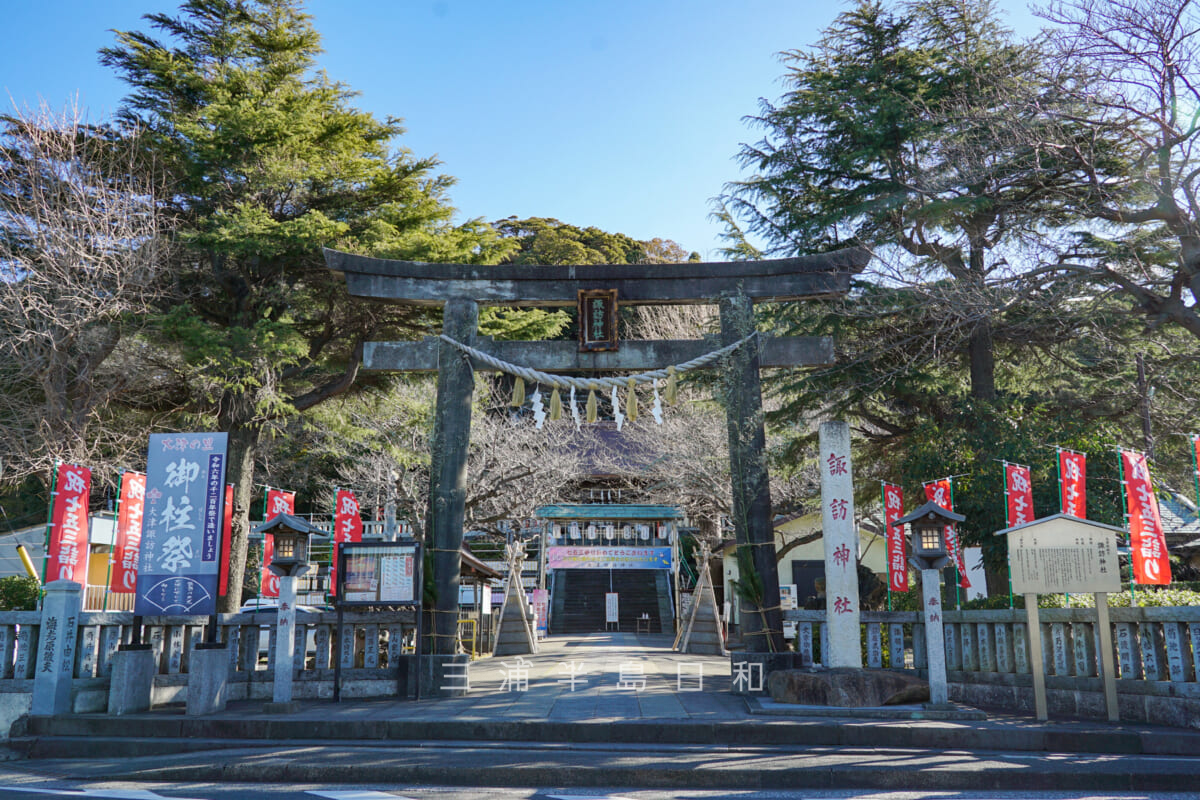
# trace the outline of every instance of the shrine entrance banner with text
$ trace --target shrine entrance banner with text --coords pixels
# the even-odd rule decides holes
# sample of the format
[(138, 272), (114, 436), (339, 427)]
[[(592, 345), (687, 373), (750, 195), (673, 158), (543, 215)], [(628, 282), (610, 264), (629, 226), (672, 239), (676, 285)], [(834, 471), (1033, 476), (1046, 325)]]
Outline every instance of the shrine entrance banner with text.
[(547, 548), (547, 569), (672, 569), (671, 547), (581, 547), (560, 546)]
[[(279, 577), (267, 569), (273, 556), (273, 535), (267, 533), (264, 537), (263, 552), (263, 564), (261, 576), (261, 597), (279, 597)], [(281, 513), (294, 514), (295, 493), (274, 489), (268, 489), (266, 496), (266, 506), (264, 516), (264, 521), (269, 521)]]
[(153, 434), (149, 438), (142, 537), (140, 547), (134, 614), (151, 616), (175, 614), (216, 614), (221, 549), (227, 444), (227, 433), (181, 433), (167, 435)]
[(89, 467), (60, 464), (56, 476), (51, 519), (52, 526), (45, 572), (45, 582), (60, 580), (72, 581), (82, 585), (86, 584), (88, 561), (89, 512), (91, 472)]
[(117, 593), (132, 593), (136, 591), (137, 574), (144, 508), (146, 476), (136, 472), (127, 472), (122, 475), (115, 543), (111, 565), (110, 591)]
[(338, 553), (339, 545), (345, 543), (356, 543), (362, 541), (363, 525), (359, 505), (352, 490), (338, 490), (335, 500), (334, 530), (331, 568), (330, 573), (330, 595), (336, 595)]
[(1060, 513), (1086, 520), (1086, 454), (1060, 449), (1058, 453), (1060, 484)]
[(1131, 549), (1133, 562), (1134, 581), (1139, 584), (1169, 585), (1172, 580), (1164, 534), (1156, 496), (1155, 496), (1145, 455), (1139, 452), (1120, 450), (1125, 486)]
[(1007, 520), (1007, 527), (1013, 527), (1025, 524), (1033, 520), (1033, 502), (1030, 467), (1026, 466), (1004, 462), (1005, 487)]
[(905, 592), (909, 590), (908, 569), (903, 525), (897, 527), (892, 523), (903, 515), (903, 493), (901, 487), (891, 484), (883, 483), (883, 498), (887, 535), (887, 556), (890, 590), (894, 592)]

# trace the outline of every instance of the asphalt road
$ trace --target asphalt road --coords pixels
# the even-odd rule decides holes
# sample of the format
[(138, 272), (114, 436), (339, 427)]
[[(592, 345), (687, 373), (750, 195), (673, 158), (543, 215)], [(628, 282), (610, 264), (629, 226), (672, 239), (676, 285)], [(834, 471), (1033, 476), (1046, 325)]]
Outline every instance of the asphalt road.
[(345, 786), (218, 783), (147, 783), (116, 781), (70, 781), (17, 770), (0, 770), (0, 798), (20, 800), (67, 798), (117, 800), (327, 800), (528, 800), (713, 800), (720, 798), (739, 800), (798, 800), (802, 798), (817, 800), (913, 800), (929, 798), (937, 800), (1007, 800), (1032, 797), (1050, 800), (1107, 800), (1198, 798), (1198, 794), (1164, 793), (994, 792), (966, 793), (954, 791), (884, 792), (872, 791), (803, 790), (767, 791), (618, 789), (554, 787), (532, 788), (491, 787), (465, 788), (460, 787), (371, 785)]
[[(757, 747), (682, 745), (571, 745), (463, 742), (457, 743), (339, 747), (316, 742), (124, 758), (68, 758), (8, 761), (0, 772), (0, 795), (21, 795), (19, 788), (59, 789), (107, 785), (146, 788), (165, 796), (208, 800), (240, 786), (255, 797), (281, 792), (312, 799), (311, 791), (322, 791), (327, 800), (392, 800), (381, 795), (353, 795), (359, 786), (382, 787), (397, 797), (522, 797), (551, 800), (554, 790), (585, 797), (604, 797), (608, 787), (638, 787), (635, 797), (954, 797), (984, 797), (1003, 790), (1034, 797), (1183, 796), (1200, 789), (1200, 758), (1179, 756), (1050, 753), (1012, 753), (861, 747)], [(111, 795), (151, 800), (154, 795)], [(629, 798), (631, 789), (609, 793)], [(430, 786), (459, 786), (434, 791)]]

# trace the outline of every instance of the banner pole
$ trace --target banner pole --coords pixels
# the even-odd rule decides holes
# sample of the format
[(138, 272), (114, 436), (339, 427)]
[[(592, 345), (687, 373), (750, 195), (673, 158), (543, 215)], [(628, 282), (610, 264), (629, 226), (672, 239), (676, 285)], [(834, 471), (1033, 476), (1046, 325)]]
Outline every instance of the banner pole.
[(1196, 434), (1189, 434), (1189, 440), (1192, 446), (1192, 451), (1194, 467), (1194, 481), (1197, 498), (1197, 514), (1200, 518), (1200, 452), (1197, 447), (1197, 441), (1200, 437)]
[[(1008, 462), (1002, 460), (1002, 478), (1004, 485), (1006, 527), (1012, 527), (1012, 522), (1010, 516), (1010, 491), (1007, 468)], [(1012, 586), (1012, 579), (1011, 564), (1006, 558), (1007, 581), (1008, 585), (1009, 605), (1010, 610), (1014, 608), (1014, 600)], [(1006, 548), (1007, 546), (1007, 536), (1006, 539)]]
[(1122, 449), (1117, 447), (1119, 476), (1119, 483), (1121, 488), (1122, 508), (1124, 522), (1128, 537), (1130, 556), (1129, 568), (1130, 572), (1130, 585), (1131, 607), (1136, 607), (1136, 594), (1134, 585), (1135, 577), (1133, 566), (1132, 534), (1130, 528), (1130, 519), (1128, 508), (1127, 486), (1125, 480), (1124, 458)]
[(44, 595), (44, 588), (47, 574), (53, 525), (53, 513), (57, 488), (57, 480), (59, 468), (62, 464), (61, 460), (56, 459), (52, 471), (48, 507), (47, 524), (44, 543), (43, 556), (42, 578), (39, 590), (39, 601)]
[[(886, 481), (880, 481), (881, 485), (881, 494), (885, 524), (885, 531), (886, 543), (885, 552), (890, 559), (890, 555), (889, 551), (891, 542), (891, 527), (887, 522), (888, 511), (887, 506)], [(888, 566), (887, 597), (887, 610), (892, 612), (891, 565), (889, 560)]]
[[(959, 572), (958, 564), (959, 558), (963, 556), (963, 542), (960, 535), (956, 535), (956, 540), (958, 549), (958, 553), (953, 560), (953, 564), (955, 580), (955, 596), (956, 610), (961, 610), (961, 576)], [(950, 510), (954, 511), (954, 476), (948, 476), (947, 481), (949, 485), (950, 493)]]
[(118, 477), (116, 509), (115, 515), (114, 540), (110, 548), (105, 583), (105, 589), (102, 604), (102, 611), (107, 611), (107, 604), (111, 582), (112, 569), (115, 558), (116, 550), (116, 540), (119, 533), (122, 499), (121, 495), (125, 470), (120, 470)]

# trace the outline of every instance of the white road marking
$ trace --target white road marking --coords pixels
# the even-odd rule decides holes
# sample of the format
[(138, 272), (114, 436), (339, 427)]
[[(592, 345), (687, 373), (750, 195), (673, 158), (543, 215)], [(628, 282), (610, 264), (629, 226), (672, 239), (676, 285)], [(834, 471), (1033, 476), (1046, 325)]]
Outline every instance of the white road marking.
[(330, 791), (314, 791), (310, 790), (305, 793), (333, 800), (414, 800), (407, 797), (384, 792), (368, 790)]
[(84, 798), (106, 798), (110, 800), (199, 800), (194, 798), (170, 798), (148, 790), (130, 789), (126, 790), (114, 789), (79, 790), (69, 790), (33, 787), (24, 787), (0, 785), (0, 791), (10, 791), (35, 793)]
[(597, 795), (546, 795), (551, 800), (633, 800), (633, 799), (620, 796), (606, 795), (599, 796)]

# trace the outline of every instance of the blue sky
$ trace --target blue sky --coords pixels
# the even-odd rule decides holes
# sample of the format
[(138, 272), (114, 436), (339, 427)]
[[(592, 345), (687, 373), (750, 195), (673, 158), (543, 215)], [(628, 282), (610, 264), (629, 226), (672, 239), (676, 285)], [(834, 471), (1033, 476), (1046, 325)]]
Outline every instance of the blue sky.
[[(833, 0), (652, 0), (467, 2), (463, 0), (310, 0), (307, 5), (326, 48), (320, 64), (332, 77), (360, 92), (359, 106), (377, 114), (403, 117), (408, 131), (400, 142), (418, 155), (439, 155), (445, 172), (459, 179), (451, 197), (463, 217), (551, 216), (582, 227), (591, 225), (643, 239), (663, 236), (716, 261), (719, 227), (708, 219), (709, 200), (739, 174), (734, 158), (741, 143), (758, 137), (741, 119), (755, 112), (758, 98), (780, 95), (778, 51), (811, 45), (844, 5)], [(150, 0), (8, 0), (0, 49), (0, 87), (4, 106), (45, 100), (56, 107), (77, 93), (94, 120), (116, 110), (126, 90), (97, 60), (96, 51), (114, 41), (109, 29), (144, 30), (143, 13), (175, 11), (175, 3)], [(1000, 0), (1013, 26), (1025, 32), (1036, 26), (1020, 0)]]

